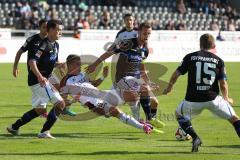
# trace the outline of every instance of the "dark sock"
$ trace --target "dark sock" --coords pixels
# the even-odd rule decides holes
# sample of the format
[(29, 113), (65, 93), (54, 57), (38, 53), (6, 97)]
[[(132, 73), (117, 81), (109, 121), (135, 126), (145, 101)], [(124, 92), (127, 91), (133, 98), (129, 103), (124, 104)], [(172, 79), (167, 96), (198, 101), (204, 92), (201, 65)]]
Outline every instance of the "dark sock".
[(190, 121), (185, 119), (184, 117), (181, 117), (177, 119), (180, 126), (186, 133), (190, 135), (193, 139), (194, 141), (197, 137), (198, 139), (198, 136), (194, 130)]
[(140, 102), (141, 104), (143, 109), (146, 116), (146, 120), (151, 120), (151, 110), (150, 101), (150, 97), (148, 96), (146, 97), (142, 97), (140, 98)]
[(42, 133), (51, 129), (51, 128), (54, 124), (56, 122), (57, 118), (60, 114), (60, 113), (54, 106), (48, 114), (47, 120), (43, 126), (42, 131), (41, 129), (41, 133)]
[(151, 118), (156, 118), (157, 113), (157, 109), (151, 109)]
[(33, 109), (27, 112), (19, 119), (13, 124), (12, 123), (12, 128), (15, 130), (17, 130), (22, 126), (29, 122), (33, 119), (39, 116), (37, 112), (36, 113), (35, 109)]
[(233, 125), (239, 137), (240, 137), (240, 120), (239, 120), (235, 122), (234, 121)]

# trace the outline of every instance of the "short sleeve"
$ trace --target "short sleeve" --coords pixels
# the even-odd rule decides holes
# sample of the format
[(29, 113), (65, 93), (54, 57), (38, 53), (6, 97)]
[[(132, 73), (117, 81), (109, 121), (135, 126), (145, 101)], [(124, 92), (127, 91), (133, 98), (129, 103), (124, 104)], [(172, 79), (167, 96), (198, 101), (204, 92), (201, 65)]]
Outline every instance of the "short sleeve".
[(188, 70), (188, 58), (189, 57), (185, 56), (182, 61), (180, 65), (177, 69), (182, 75), (186, 74)]
[(28, 50), (29, 50), (30, 42), (31, 44), (32, 37), (29, 37), (22, 46), (21, 49), (24, 53), (25, 52)]
[(224, 62), (221, 60), (220, 59), (220, 63), (218, 64), (220, 64), (219, 69), (219, 73), (218, 80), (227, 80), (226, 70)]
[(28, 55), (29, 54), (28, 56), (29, 60), (38, 60), (45, 51), (47, 46), (45, 42), (44, 44), (44, 40), (39, 46), (38, 48), (35, 48), (30, 51), (29, 51)]

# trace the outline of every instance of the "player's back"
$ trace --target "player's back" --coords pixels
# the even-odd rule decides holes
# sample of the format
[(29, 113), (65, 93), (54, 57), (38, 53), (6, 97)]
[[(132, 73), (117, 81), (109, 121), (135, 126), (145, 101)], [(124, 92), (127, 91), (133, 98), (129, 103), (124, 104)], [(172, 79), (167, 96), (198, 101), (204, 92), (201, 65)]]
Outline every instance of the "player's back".
[(199, 51), (192, 53), (191, 53), (184, 57), (182, 64), (178, 67), (178, 72), (179, 70), (181, 74), (186, 74), (184, 73), (188, 72), (188, 82), (187, 91), (185, 99), (188, 101), (195, 102), (202, 102), (214, 100), (219, 93), (219, 91), (218, 80), (222, 80), (227, 78), (226, 77), (223, 60), (216, 55), (210, 52), (201, 50), (203, 51)]

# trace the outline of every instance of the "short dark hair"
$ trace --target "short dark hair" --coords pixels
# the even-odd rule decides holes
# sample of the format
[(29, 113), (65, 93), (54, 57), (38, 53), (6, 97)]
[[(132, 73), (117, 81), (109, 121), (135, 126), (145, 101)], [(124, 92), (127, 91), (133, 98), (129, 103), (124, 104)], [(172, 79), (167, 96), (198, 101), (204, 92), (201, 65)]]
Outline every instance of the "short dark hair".
[(132, 17), (134, 16), (130, 13), (126, 13), (126, 15), (125, 13), (123, 17), (124, 21), (127, 17)]
[(72, 54), (68, 55), (68, 57), (66, 59), (67, 66), (69, 66), (73, 61), (77, 60), (81, 60), (80, 56), (73, 54)]
[(144, 22), (140, 24), (138, 30), (140, 31), (144, 28), (148, 28), (146, 29), (151, 28), (152, 28), (151, 24), (147, 22)]
[(51, 21), (50, 19), (47, 23), (47, 30), (48, 32), (51, 28), (54, 29), (55, 29), (57, 25), (62, 25), (62, 21), (53, 19)]
[(47, 22), (47, 20), (46, 19), (42, 19), (40, 20), (38, 26), (39, 24), (39, 28), (40, 28), (42, 24)]
[(206, 50), (213, 49), (215, 46), (215, 42), (214, 38), (211, 34), (205, 33), (207, 34), (203, 34), (200, 38), (200, 47), (202, 50)]

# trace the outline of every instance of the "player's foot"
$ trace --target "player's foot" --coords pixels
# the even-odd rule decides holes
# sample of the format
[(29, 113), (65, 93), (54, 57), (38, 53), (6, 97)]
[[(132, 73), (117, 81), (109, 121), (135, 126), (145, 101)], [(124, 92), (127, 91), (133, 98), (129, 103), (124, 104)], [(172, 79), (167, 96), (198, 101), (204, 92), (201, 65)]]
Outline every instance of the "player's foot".
[(11, 127), (13, 126), (10, 126), (6, 128), (7, 132), (15, 136), (19, 135), (19, 130), (15, 130)]
[(193, 140), (192, 145), (192, 152), (198, 152), (199, 145), (200, 147), (202, 143), (200, 138), (197, 137), (197, 138)]
[(69, 109), (70, 108), (67, 108), (64, 110), (64, 114), (71, 116), (76, 116), (77, 114)]
[(164, 131), (161, 130), (154, 127), (153, 126), (152, 132), (155, 133), (164, 134)]
[(48, 112), (45, 112), (39, 116), (42, 118), (47, 118), (48, 114)]
[(40, 133), (38, 134), (38, 138), (42, 138), (51, 139), (57, 139), (51, 135), (49, 131), (44, 131), (46, 132)]
[(150, 134), (152, 132), (152, 128), (153, 127), (149, 126), (149, 124), (145, 124), (147, 123), (143, 124), (143, 130), (146, 134)]
[(156, 118), (152, 118), (149, 122), (150, 124), (157, 128), (163, 128), (165, 125), (165, 123), (161, 121)]

